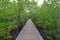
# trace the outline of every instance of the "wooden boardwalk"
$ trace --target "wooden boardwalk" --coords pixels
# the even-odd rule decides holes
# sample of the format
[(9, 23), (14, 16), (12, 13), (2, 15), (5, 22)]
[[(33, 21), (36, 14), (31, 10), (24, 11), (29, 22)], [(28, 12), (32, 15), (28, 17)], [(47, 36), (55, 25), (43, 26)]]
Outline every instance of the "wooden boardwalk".
[(21, 31), (17, 37), (16, 40), (43, 40), (42, 36), (41, 36), (35, 26), (32, 22), (31, 19), (29, 19), (26, 24)]

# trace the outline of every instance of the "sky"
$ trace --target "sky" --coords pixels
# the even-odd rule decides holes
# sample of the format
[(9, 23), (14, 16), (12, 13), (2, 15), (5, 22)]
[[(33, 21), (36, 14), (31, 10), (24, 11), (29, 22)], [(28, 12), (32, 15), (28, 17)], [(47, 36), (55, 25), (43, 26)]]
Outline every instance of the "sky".
[[(43, 1), (45, 0), (35, 0), (35, 3), (36, 1), (38, 6), (43, 4)], [(9, 0), (12, 2), (14, 0)], [(15, 0), (16, 2), (18, 1), (16, 0)], [(30, 1), (31, 1), (32, 0), (30, 0)]]
[[(10, 2), (13, 2), (14, 0), (10, 0)], [(17, 1), (17, 0), (14, 1), (18, 2)]]
[(37, 3), (37, 5), (42, 5), (44, 0), (35, 0)]

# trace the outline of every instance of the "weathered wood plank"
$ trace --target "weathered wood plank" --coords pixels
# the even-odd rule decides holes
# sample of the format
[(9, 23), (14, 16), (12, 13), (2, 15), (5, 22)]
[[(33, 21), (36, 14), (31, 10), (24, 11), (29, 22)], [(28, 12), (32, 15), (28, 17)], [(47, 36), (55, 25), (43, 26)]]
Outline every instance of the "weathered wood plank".
[(26, 24), (21, 31), (17, 37), (16, 40), (43, 40), (42, 36), (41, 36), (35, 26), (32, 22), (31, 19), (29, 19)]

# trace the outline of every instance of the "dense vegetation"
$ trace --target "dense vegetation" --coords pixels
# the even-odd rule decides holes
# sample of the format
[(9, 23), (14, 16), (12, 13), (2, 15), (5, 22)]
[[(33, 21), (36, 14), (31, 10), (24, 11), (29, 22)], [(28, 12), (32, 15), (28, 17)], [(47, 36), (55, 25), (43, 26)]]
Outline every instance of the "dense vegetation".
[[(29, 18), (31, 18), (38, 29), (40, 31), (41, 28), (43, 31), (41, 31), (42, 33), (43, 38), (44, 37), (45, 40), (60, 40), (60, 30), (59, 32), (60, 28), (60, 7), (59, 3), (60, 5), (60, 0), (49, 0), (47, 1), (45, 0), (43, 4), (44, 5), (38, 6), (37, 3), (33, 0), (32, 1), (31, 3), (29, 0), (24, 0), (26, 1), (22, 0), (17, 0), (17, 3), (16, 1), (10, 2), (10, 0), (6, 0), (5, 2), (5, 0), (1, 0), (0, 3), (0, 40), (11, 40), (13, 37), (10, 32), (11, 30), (16, 29), (18, 29), (19, 26), (21, 29), (22, 26), (20, 25), (24, 25)], [(14, 31), (15, 31), (16, 30), (14, 30)], [(43, 35), (43, 34), (44, 34), (45, 35)]]
[(57, 24), (57, 20), (58, 16), (57, 18), (58, 14), (57, 15), (58, 11), (56, 7), (53, 7), (56, 5), (52, 4), (48, 4), (47, 2), (44, 2), (42, 6), (37, 8), (36, 11), (36, 13), (34, 15), (34, 19), (33, 20), (35, 24), (38, 28), (42, 28), (44, 30), (43, 33), (44, 33), (46, 38), (48, 39), (46, 40), (59, 40), (57, 39), (56, 39), (58, 34), (57, 27), (58, 29)]

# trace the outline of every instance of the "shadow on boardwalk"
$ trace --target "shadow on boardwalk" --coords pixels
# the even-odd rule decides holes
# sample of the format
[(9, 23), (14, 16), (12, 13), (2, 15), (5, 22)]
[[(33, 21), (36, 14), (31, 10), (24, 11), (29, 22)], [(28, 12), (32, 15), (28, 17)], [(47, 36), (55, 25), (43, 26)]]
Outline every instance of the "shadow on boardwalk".
[(32, 19), (29, 19), (19, 34), (16, 39), (17, 40), (43, 40), (42, 36), (41, 36), (35, 26), (31, 20)]

